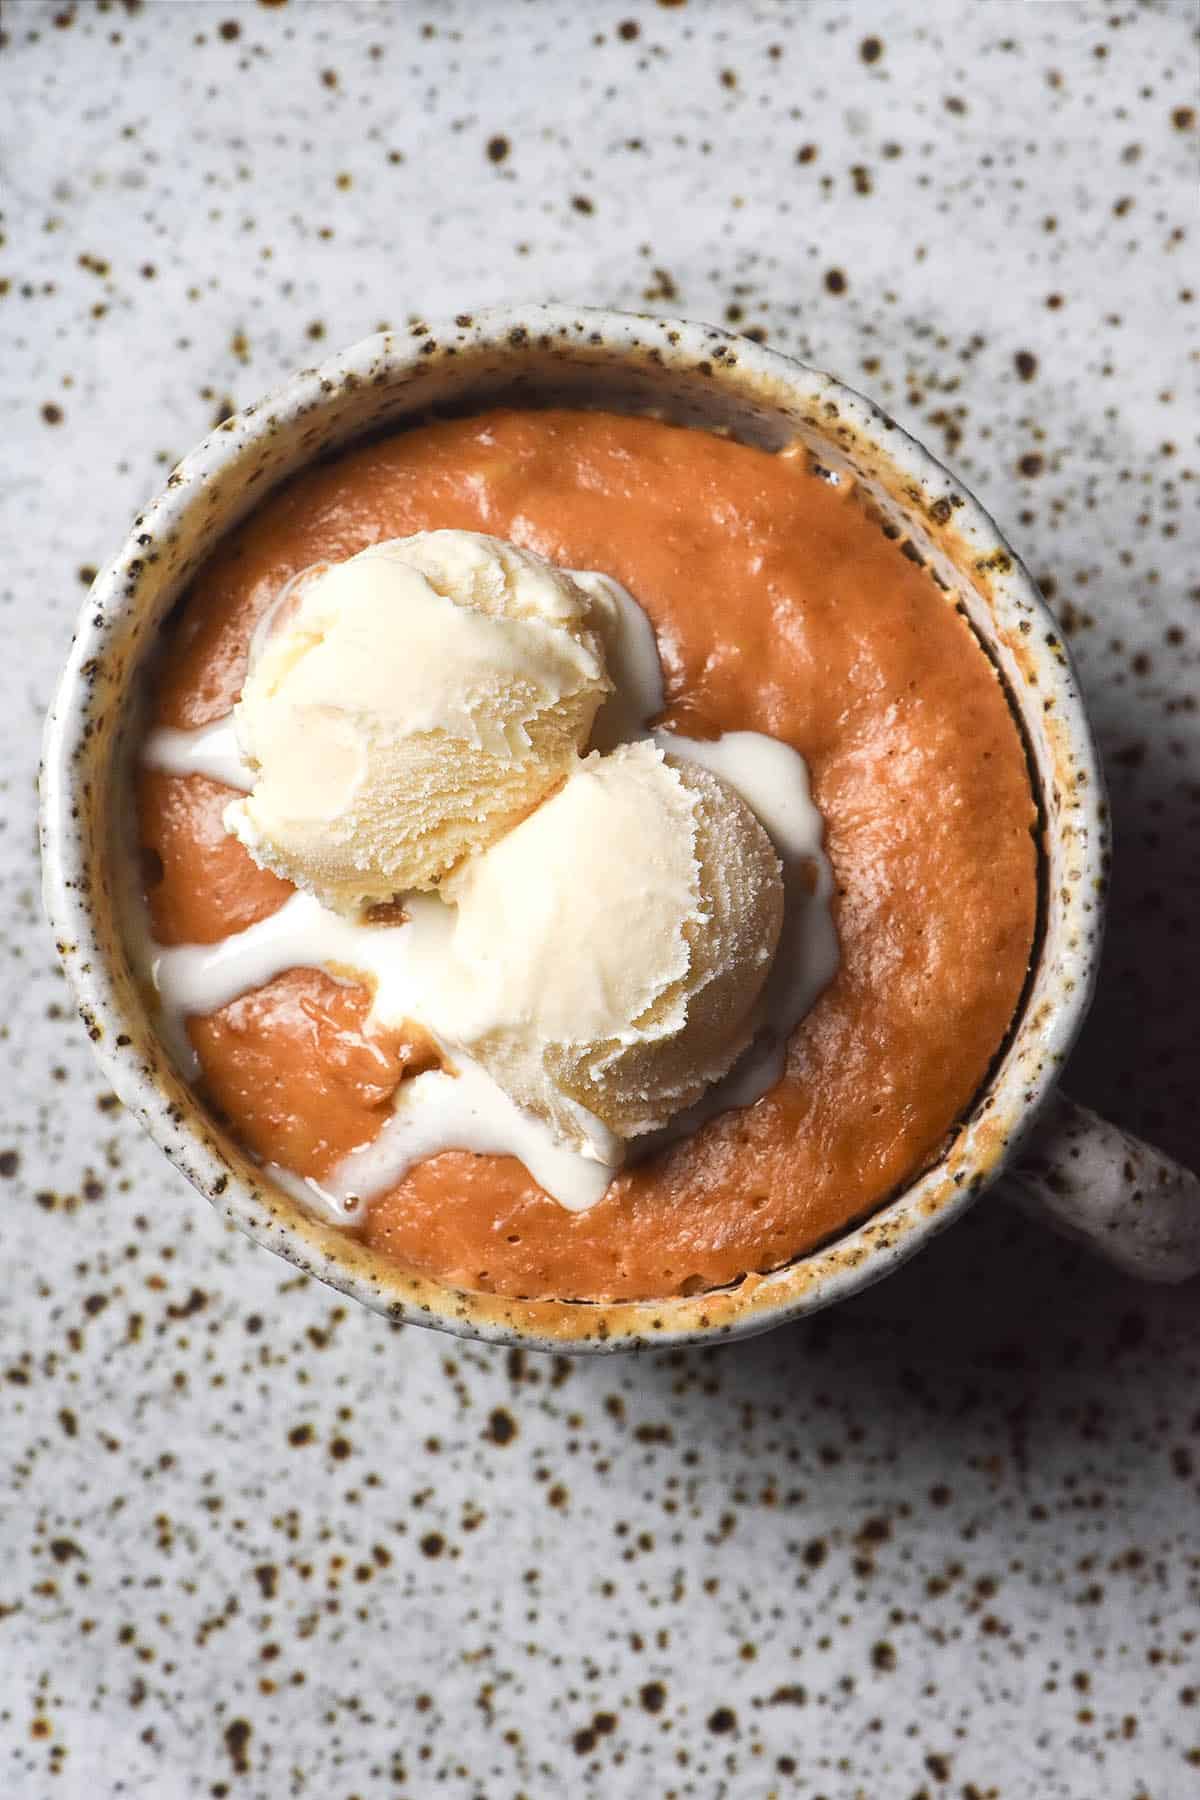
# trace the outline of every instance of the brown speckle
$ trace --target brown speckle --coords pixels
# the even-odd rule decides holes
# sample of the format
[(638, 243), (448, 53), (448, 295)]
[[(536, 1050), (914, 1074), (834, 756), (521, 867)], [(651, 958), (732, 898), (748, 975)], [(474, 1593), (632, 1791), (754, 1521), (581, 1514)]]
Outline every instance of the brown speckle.
[(487, 1426), (483, 1434), (487, 1440), (499, 1446), (508, 1446), (517, 1435), (517, 1424), (507, 1409), (498, 1407), (491, 1412)]
[(248, 1747), (252, 1734), (252, 1727), (244, 1718), (236, 1718), (225, 1728), (224, 1739), (226, 1749), (237, 1773), (247, 1773), (249, 1769)]

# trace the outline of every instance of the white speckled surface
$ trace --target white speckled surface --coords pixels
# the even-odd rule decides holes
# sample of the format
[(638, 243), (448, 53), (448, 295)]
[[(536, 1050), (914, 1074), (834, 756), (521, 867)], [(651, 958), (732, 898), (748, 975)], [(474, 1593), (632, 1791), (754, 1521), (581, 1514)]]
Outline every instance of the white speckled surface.
[(1143, 1290), (989, 1201), (891, 1281), (832, 1313), (731, 1350), (589, 1364), (508, 1357), (361, 1316), (224, 1230), (104, 1094), (38, 915), (32, 821), (37, 732), (89, 566), (106, 557), (179, 452), (289, 368), (382, 322), (527, 296), (641, 305), (750, 326), (864, 387), (954, 463), (1030, 556), (1078, 653), (1112, 779), (1117, 861), (1105, 986), (1072, 1070), (1078, 1097), (1200, 1162), (1194, 1011), (1200, 996), (1200, 728), (1197, 723), (1195, 12), (1191, 6), (634, 3), (44, 5), (27, 0), (0, 13), (0, 619), (3, 623), (0, 1068), (0, 1791), (16, 1800), (93, 1796), (615, 1796), (1174, 1800), (1192, 1791), (1200, 1755), (1197, 1288)]

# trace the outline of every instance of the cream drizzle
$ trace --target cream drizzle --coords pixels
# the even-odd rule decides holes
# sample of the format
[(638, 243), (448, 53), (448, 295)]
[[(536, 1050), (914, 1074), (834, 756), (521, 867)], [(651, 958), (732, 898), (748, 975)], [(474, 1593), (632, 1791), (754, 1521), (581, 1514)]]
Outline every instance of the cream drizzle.
[[(213, 1012), (292, 967), (317, 967), (340, 979), (367, 979), (375, 991), (368, 1023), (383, 1029), (414, 1021), (431, 1034), (454, 1071), (427, 1071), (398, 1085), (392, 1113), (374, 1139), (352, 1151), (321, 1184), (270, 1164), (267, 1171), (277, 1183), (326, 1218), (345, 1225), (360, 1221), (372, 1197), (394, 1187), (416, 1163), (447, 1150), (516, 1156), (542, 1188), (568, 1211), (584, 1211), (598, 1201), (629, 1153), (641, 1158), (690, 1133), (722, 1111), (752, 1104), (782, 1076), (789, 1035), (837, 970), (838, 946), (830, 908), (834, 885), (802, 756), (764, 733), (734, 732), (709, 742), (649, 728), (665, 702), (654, 629), (641, 606), (619, 583), (592, 571), (573, 576), (591, 596), (615, 690), (597, 715), (590, 747), (607, 751), (622, 742), (649, 737), (666, 753), (705, 767), (728, 781), (757, 815), (780, 854), (785, 888), (784, 932), (759, 1007), (754, 1041), (726, 1077), (661, 1131), (627, 1144), (584, 1109), (577, 1108), (581, 1146), (564, 1145), (543, 1121), (517, 1107), (481, 1066), (441, 1039), (426, 1002), (427, 977), (452, 926), (452, 910), (435, 895), (405, 896), (406, 923), (398, 925), (355, 923), (322, 907), (314, 897), (299, 891), (269, 917), (212, 945), (145, 946), (163, 1014), (163, 1034), (185, 1074), (194, 1080), (200, 1069), (183, 1024), (189, 1014)], [(194, 731), (155, 730), (144, 741), (144, 764), (178, 774), (198, 773), (246, 792), (254, 778), (240, 756), (231, 715)]]
[(145, 767), (176, 775), (199, 775), (247, 793), (254, 785), (254, 774), (244, 759), (236, 737), (232, 713), (208, 725), (190, 730), (160, 727), (148, 734), (143, 745), (141, 759)]

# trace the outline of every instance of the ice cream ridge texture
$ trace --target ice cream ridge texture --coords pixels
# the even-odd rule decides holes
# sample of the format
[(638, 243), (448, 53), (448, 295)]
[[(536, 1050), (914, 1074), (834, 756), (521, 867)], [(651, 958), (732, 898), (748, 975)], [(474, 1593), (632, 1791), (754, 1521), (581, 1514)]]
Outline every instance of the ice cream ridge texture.
[(225, 821), (261, 864), (302, 885), (338, 911), (433, 886), (469, 853), (484, 848), (527, 814), (569, 771), (609, 685), (600, 642), (587, 625), (588, 599), (566, 574), (502, 541), (462, 531), (437, 531), (381, 544), (297, 583), (263, 624), (235, 717), (239, 741), (257, 776), (251, 796), (230, 806)]

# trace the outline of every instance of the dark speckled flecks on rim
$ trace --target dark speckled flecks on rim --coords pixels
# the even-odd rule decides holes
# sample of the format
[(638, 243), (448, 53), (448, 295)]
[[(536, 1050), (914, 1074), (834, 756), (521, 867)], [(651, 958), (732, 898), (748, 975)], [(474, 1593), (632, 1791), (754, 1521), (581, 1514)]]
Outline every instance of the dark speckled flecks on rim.
[[(254, 1240), (378, 1312), (465, 1336), (554, 1350), (609, 1351), (748, 1335), (838, 1300), (887, 1274), (974, 1201), (1009, 1162), (1048, 1099), (1091, 1000), (1101, 943), (1108, 817), (1099, 766), (1069, 656), (1030, 576), (987, 514), (939, 463), (872, 403), (830, 376), (712, 326), (597, 310), (527, 304), (366, 338), (227, 420), (180, 463), (90, 591), (46, 726), (41, 777), (41, 828), (45, 906), (92, 1045), (118, 1095), (190, 1181)], [(523, 1301), (461, 1291), (389, 1266), (270, 1186), (247, 1156), (209, 1121), (164, 1054), (129, 964), (118, 914), (113, 805), (130, 745), (131, 698), (164, 616), (219, 539), (279, 482), (321, 454), (440, 409), (469, 410), (502, 400), (531, 404), (551, 400), (657, 412), (676, 421), (718, 427), (770, 449), (801, 437), (826, 465), (854, 472), (911, 555), (968, 615), (1005, 681), (1023, 724), (1044, 817), (1041, 944), (1016, 1025), (988, 1084), (934, 1166), (860, 1227), (780, 1270), (697, 1296), (620, 1304)]]

